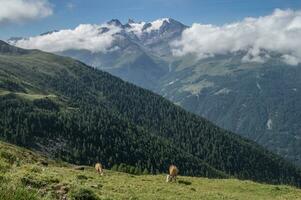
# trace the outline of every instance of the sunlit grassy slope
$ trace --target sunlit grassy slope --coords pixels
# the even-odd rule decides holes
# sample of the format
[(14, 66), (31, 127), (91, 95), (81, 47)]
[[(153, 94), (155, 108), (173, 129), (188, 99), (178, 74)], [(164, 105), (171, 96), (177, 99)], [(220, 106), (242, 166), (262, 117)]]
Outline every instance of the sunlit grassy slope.
[(53, 161), (43, 156), (25, 149), (4, 143), (0, 142), (0, 200), (13, 199), (82, 199), (184, 199), (202, 199), (207, 200), (224, 199), (248, 199), (252, 200), (271, 199), (275, 200), (286, 199), (290, 200), (301, 199), (301, 190), (293, 187), (281, 185), (280, 186), (260, 184), (249, 181), (242, 181), (234, 179), (211, 179), (179, 176), (177, 183), (165, 183), (165, 175), (144, 175), (138, 176), (106, 170), (104, 176), (99, 176), (92, 167), (85, 166), (83, 170), (77, 170), (75, 166), (66, 163)]

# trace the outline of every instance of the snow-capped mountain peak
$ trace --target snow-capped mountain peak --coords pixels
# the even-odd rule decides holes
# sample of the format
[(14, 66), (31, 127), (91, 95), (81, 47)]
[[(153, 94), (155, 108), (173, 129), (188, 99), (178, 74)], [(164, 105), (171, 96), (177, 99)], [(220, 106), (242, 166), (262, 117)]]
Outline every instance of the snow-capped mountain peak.
[(146, 27), (146, 31), (150, 32), (152, 31), (156, 31), (160, 29), (164, 23), (169, 23), (169, 18), (161, 18), (163, 19), (159, 19), (154, 21), (150, 23), (152, 25), (147, 28)]
[(127, 27), (127, 31), (129, 32), (133, 32), (135, 35), (139, 36), (141, 35), (143, 31), (143, 27), (145, 26), (146, 22), (134, 22), (133, 20), (129, 22)]
[[(175, 20), (168, 18), (163, 18), (150, 22), (136, 22), (133, 20), (129, 20), (129, 21), (126, 27), (128, 32), (132, 32), (139, 37), (143, 34), (145, 33), (146, 34), (159, 31), (166, 25), (170, 24), (173, 22), (175, 22), (181, 24)], [(184, 25), (183, 26), (184, 28)]]
[(112, 25), (120, 27), (122, 26), (122, 23), (117, 19), (113, 19), (108, 22), (107, 23), (108, 25)]

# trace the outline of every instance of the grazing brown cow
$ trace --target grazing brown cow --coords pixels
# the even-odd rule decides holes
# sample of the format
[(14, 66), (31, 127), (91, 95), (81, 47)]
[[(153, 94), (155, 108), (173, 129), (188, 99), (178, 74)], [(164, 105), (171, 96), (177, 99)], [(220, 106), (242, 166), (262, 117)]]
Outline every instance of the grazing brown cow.
[(179, 171), (178, 169), (175, 165), (171, 165), (169, 168), (169, 174), (167, 175), (166, 182), (169, 182), (173, 180), (176, 181), (177, 176)]
[(103, 169), (103, 168), (102, 164), (98, 163), (96, 163), (95, 166), (95, 168), (98, 174), (99, 173), (101, 175), (103, 175), (104, 174)]

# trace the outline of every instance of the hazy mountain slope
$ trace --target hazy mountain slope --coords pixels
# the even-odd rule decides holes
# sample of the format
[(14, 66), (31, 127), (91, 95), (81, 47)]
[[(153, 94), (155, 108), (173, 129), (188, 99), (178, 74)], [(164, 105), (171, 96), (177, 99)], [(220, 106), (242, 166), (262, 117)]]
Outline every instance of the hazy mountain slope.
[(57, 162), (34, 152), (1, 142), (0, 143), (0, 177), (1, 181), (0, 188), (0, 199), (23, 200), (41, 200), (64, 199), (62, 198), (73, 199), (108, 199), (166, 199), (212, 199), (258, 199), (266, 200), (275, 199), (285, 199), (296, 200), (301, 198), (301, 190), (296, 188), (282, 185), (280, 186), (260, 184), (249, 181), (240, 181), (236, 179), (211, 179), (179, 176), (176, 183), (165, 183), (165, 174), (159, 175), (135, 175), (123, 173), (105, 169), (104, 177), (96, 174), (95, 169), (91, 166), (84, 166), (84, 171), (75, 170), (76, 166), (67, 163)]
[(111, 53), (96, 53), (92, 54), (91, 52), (84, 50), (71, 50), (62, 52), (58, 54), (78, 59), (96, 68), (106, 71), (125, 80), (145, 88), (155, 90), (158, 86), (158, 79), (165, 75), (167, 71), (163, 61), (158, 61), (150, 55), (146, 53), (136, 44), (131, 43), (122, 48), (121, 48)]
[(183, 169), (182, 174), (188, 174), (214, 176), (225, 176), (225, 173), (241, 178), (247, 178), (259, 181), (276, 183), (281, 182), (299, 185), (301, 176), (300, 171), (287, 162), (262, 148), (256, 144), (224, 130), (197, 116), (187, 112), (161, 97), (145, 90), (124, 82), (119, 79), (108, 74), (94, 69), (74, 60), (37, 51), (25, 51), (21, 54), (14, 53), (19, 50), (2, 42), (0, 49), (14, 48), (13, 51), (1, 53), (0, 60), (1, 88), (1, 137), (5, 140), (35, 148), (64, 159), (79, 163), (92, 163), (99, 159), (108, 166), (118, 163), (124, 163), (138, 167), (147, 169), (152, 172), (165, 170), (170, 163), (176, 163)]
[(187, 63), (174, 65), (174, 72), (169, 75), (162, 83), (162, 87), (159, 92), (166, 97), (179, 104), (188, 110), (198, 114), (216, 123), (220, 126), (238, 133), (255, 141), (300, 165), (301, 153), (300, 126), (298, 122), (300, 118), (300, 87), (300, 76), (301, 70), (300, 66), (289, 66), (280, 61), (276, 56), (268, 62), (264, 64), (248, 63), (241, 63), (241, 58), (239, 55), (233, 56), (220, 56), (187, 65)]

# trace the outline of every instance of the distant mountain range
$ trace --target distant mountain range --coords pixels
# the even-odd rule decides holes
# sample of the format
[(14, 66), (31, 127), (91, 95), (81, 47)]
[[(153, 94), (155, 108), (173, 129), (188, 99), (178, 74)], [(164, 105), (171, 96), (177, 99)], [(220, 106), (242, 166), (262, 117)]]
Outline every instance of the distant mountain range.
[[(257, 142), (265, 147), (297, 164), (301, 165), (301, 120), (301, 65), (289, 65), (282, 60), (280, 55), (275, 52), (269, 52), (269, 56), (266, 62), (241, 62), (247, 53), (242, 51), (232, 52), (225, 54), (219, 54), (203, 59), (197, 59), (195, 55), (191, 54), (180, 56), (174, 56), (171, 47), (174, 42), (180, 39), (184, 30), (189, 27), (173, 19), (166, 18), (147, 23), (130, 20), (126, 25), (115, 19), (108, 22), (96, 28), (97, 35), (110, 36), (114, 39), (105, 51), (97, 51), (88, 48), (83, 48), (79, 45), (53, 52), (60, 55), (69, 56), (80, 60), (90, 65), (108, 72), (125, 80), (160, 94), (186, 109), (210, 120), (220, 126)], [(26, 48), (38, 48), (47, 50), (46, 46), (40, 45), (53, 36), (60, 36), (64, 31), (48, 32), (39, 37), (10, 39), (9, 43)], [(84, 38), (84, 43), (90, 38)], [(91, 29), (90, 34), (96, 30)], [(112, 34), (107, 35), (111, 30)]]

